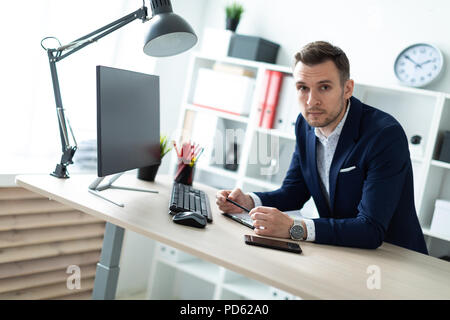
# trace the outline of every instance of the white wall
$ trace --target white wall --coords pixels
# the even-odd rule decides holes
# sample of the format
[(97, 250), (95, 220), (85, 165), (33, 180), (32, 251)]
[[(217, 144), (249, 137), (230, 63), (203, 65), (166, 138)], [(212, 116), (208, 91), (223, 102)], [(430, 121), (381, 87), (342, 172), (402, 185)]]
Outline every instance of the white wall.
[[(295, 0), (240, 0), (245, 9), (237, 33), (259, 36), (281, 45), (277, 63), (291, 66), (293, 56), (304, 44), (317, 40), (326, 40), (342, 48), (348, 56), (351, 64), (351, 76), (357, 81), (379, 84), (397, 84), (393, 71), (393, 65), (396, 55), (407, 45), (418, 42), (430, 42), (436, 44), (442, 51), (445, 59), (450, 60), (450, 40), (449, 36), (450, 26), (450, 0), (363, 0), (327, 0), (317, 1)], [(205, 13), (205, 27), (224, 28), (225, 22), (224, 6), (231, 0), (208, 1)], [(450, 92), (450, 72), (446, 71), (441, 80), (437, 83), (430, 85), (427, 89)]]
[[(54, 159), (55, 164), (60, 160), (61, 150), (54, 97), (47, 53), (40, 47), (40, 41), (46, 36), (55, 36), (64, 44), (83, 36), (137, 9), (142, 5), (141, 1), (80, 0), (76, 2), (65, 0), (26, 0), (22, 1), (5, 1), (0, 3), (0, 24), (2, 31), (2, 49), (0, 53), (0, 130), (0, 143), (2, 160), (6, 157), (24, 156), (33, 158), (46, 157)], [(61, 61), (57, 65), (62, 101), (78, 142), (86, 138), (95, 138), (96, 130), (96, 84), (95, 65), (113, 66), (138, 69), (144, 72), (153, 70), (154, 62), (150, 57), (145, 64), (139, 57), (145, 56), (142, 52), (143, 39), (139, 33), (145, 30), (140, 21), (136, 21)], [(44, 42), (46, 46), (53, 48), (58, 46), (56, 42)], [(140, 51), (136, 51), (133, 46), (141, 46)], [(123, 63), (130, 60), (134, 63)]]

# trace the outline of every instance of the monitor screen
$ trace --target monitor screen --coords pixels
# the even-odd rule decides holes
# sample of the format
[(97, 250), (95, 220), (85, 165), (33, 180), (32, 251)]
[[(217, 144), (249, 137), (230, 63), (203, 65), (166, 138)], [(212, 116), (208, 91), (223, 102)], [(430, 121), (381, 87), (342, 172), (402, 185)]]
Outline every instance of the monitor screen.
[(99, 177), (122, 172), (155, 164), (160, 164), (160, 112), (159, 77), (157, 76), (102, 66), (96, 66), (97, 82), (97, 168)]

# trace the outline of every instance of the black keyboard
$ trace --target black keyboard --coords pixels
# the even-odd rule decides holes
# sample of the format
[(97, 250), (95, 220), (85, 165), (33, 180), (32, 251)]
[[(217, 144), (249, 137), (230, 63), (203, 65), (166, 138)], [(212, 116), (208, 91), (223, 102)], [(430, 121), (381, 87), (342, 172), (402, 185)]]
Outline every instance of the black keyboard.
[(191, 186), (185, 185), (180, 183), (174, 182), (173, 185), (170, 203), (169, 204), (169, 209), (171, 214), (176, 214), (174, 213), (189, 211), (201, 213), (206, 218), (208, 222), (212, 222), (212, 214), (209, 201), (207, 194), (203, 191), (196, 189)]

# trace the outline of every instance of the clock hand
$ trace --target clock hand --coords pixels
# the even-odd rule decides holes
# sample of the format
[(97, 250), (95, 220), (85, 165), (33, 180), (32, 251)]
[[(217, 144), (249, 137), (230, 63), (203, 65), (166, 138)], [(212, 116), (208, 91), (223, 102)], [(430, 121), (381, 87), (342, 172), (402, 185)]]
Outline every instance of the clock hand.
[(417, 63), (407, 55), (405, 55), (405, 58), (409, 60), (413, 63), (414, 63), (416, 68), (421, 68), (421, 65)]
[(420, 63), (420, 67), (421, 66), (428, 63), (433, 62), (433, 60), (431, 59), (429, 60), (428, 60), (424, 62)]

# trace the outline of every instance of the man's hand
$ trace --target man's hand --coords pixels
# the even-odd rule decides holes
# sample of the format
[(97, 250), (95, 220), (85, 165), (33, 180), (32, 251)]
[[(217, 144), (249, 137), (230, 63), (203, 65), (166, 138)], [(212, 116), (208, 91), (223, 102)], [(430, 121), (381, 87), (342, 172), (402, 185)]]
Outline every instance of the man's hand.
[(255, 226), (254, 232), (258, 235), (275, 237), (284, 238), (290, 238), (290, 229), (293, 225), (294, 221), (290, 216), (282, 212), (276, 208), (270, 207), (259, 206), (251, 210), (249, 214), (254, 221), (253, 225)]
[(244, 193), (238, 187), (232, 191), (230, 190), (221, 190), (217, 192), (216, 197), (216, 203), (219, 209), (227, 213), (240, 213), (244, 210), (229, 202), (225, 199), (228, 198), (250, 210), (254, 207), (254, 203), (252, 197)]

